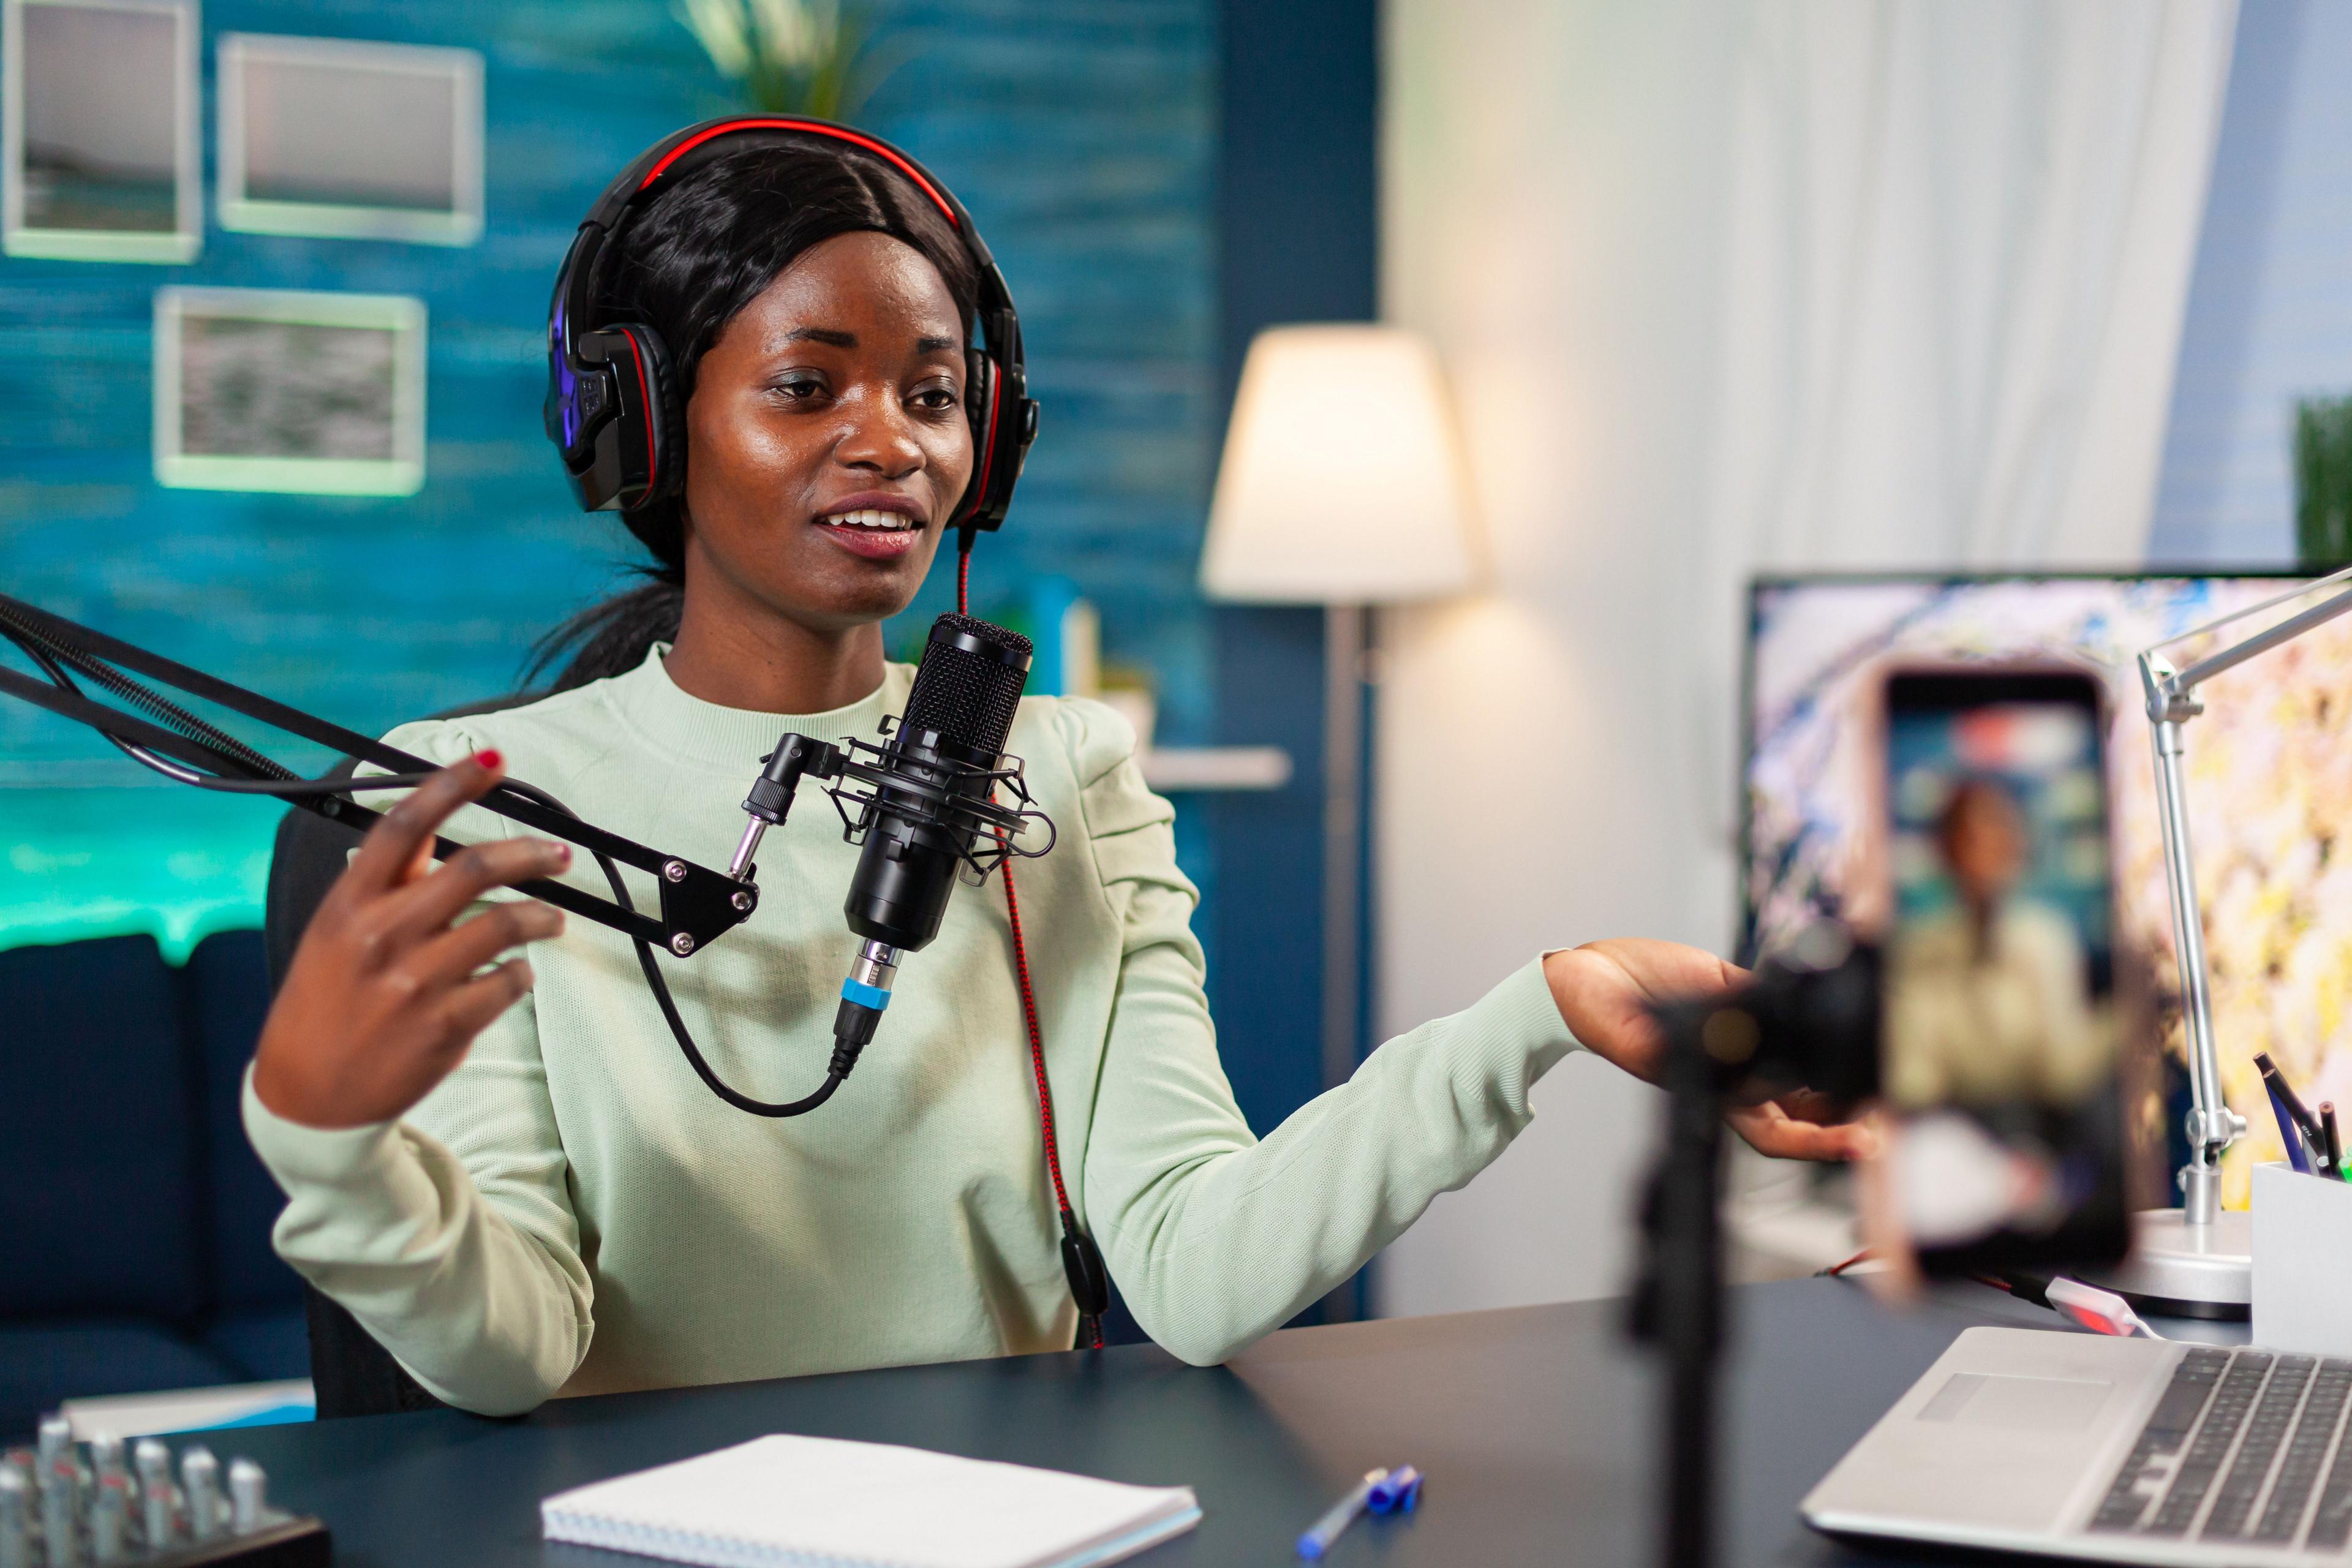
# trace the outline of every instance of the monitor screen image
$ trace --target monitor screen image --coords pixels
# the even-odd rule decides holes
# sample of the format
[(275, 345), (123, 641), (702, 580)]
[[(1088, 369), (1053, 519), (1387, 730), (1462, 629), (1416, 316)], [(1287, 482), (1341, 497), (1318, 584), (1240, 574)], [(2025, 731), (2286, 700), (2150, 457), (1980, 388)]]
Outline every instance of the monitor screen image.
[[(1856, 895), (1863, 813), (1879, 808), (1871, 770), (1885, 768), (1879, 732), (1859, 717), (1888, 667), (2053, 659), (2096, 668), (2109, 689), (2105, 755), (2113, 809), (2116, 950), (2145, 954), (2159, 995), (2165, 1049), (2177, 1058), (2184, 1049), (2150, 738), (2135, 658), (2143, 647), (2294, 587), (2297, 578), (2252, 575), (1822, 576), (1759, 579), (1751, 587), (1743, 789), (1742, 958), (1776, 950), (1812, 921), (1844, 911)], [(2284, 1154), (2252, 1057), (2268, 1050), (2310, 1101), (2352, 1100), (2352, 617), (2346, 616), (2213, 680), (2199, 693), (2207, 710), (2185, 727), (2190, 837), (2204, 921), (2224, 1095), (2252, 1125), (2225, 1162), (2224, 1203), (2245, 1205), (2252, 1163)], [(2231, 639), (2313, 603), (2306, 595), (2229, 629)], [(2182, 666), (2211, 648), (2201, 639), (2171, 651)]]

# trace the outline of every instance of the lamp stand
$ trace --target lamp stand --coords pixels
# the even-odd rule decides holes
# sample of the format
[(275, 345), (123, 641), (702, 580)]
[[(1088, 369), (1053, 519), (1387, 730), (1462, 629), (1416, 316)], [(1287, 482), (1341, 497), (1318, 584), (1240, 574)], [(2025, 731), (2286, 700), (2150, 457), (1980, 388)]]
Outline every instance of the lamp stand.
[[(1325, 773), (1321, 1076), (1326, 1089), (1347, 1081), (1357, 1067), (1360, 1039), (1361, 859), (1363, 710), (1362, 668), (1368, 612), (1362, 605), (1334, 604), (1326, 607), (1324, 770)], [(1353, 1280), (1328, 1292), (1321, 1300), (1326, 1322), (1352, 1321), (1360, 1316)]]
[(2185, 794), (2183, 725), (2202, 708), (2178, 685), (2176, 673), (2152, 651), (2139, 659), (2154, 736), (2156, 778), (2183, 1010), (2193, 1104), (2189, 1115), (2189, 1160), (2177, 1174), (2183, 1206), (2135, 1214), (2131, 1257), (2100, 1281), (2131, 1299), (2179, 1316), (2239, 1318), (2251, 1313), (2252, 1215), (2220, 1208), (2220, 1154), (2244, 1131), (2244, 1121), (2226, 1105), (2221, 1091), (2200, 906), (2196, 889)]
[(1357, 605), (1332, 605), (1326, 609), (1325, 764), (1322, 1026), (1321, 1064), (1326, 1089), (1348, 1080), (1358, 1064), (1360, 976), (1360, 941), (1362, 712), (1361, 665), (1365, 646), (1366, 609)]

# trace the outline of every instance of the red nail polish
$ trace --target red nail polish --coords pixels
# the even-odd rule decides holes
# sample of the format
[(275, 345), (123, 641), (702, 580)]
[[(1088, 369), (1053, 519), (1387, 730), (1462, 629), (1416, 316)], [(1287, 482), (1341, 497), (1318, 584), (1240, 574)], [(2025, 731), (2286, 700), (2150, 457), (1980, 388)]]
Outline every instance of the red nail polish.
[(493, 748), (486, 748), (478, 752), (473, 759), (477, 763), (486, 769), (495, 770), (502, 766), (502, 757), (500, 752)]
[(573, 856), (572, 848), (568, 845), (559, 843), (556, 847), (557, 858), (560, 865), (567, 866), (572, 862)]

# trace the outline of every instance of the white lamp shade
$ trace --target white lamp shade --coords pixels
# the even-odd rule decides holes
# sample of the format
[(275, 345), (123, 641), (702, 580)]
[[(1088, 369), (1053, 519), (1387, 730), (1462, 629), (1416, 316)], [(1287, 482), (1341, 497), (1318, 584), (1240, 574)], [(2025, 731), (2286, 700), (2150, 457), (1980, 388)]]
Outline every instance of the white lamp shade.
[(1202, 589), (1213, 599), (1262, 603), (1377, 604), (1433, 597), (1464, 590), (1473, 580), (1466, 489), (1436, 357), (1423, 339), (1400, 329), (1373, 325), (1313, 325), (1274, 328), (1256, 336), (1248, 353), (1218, 474), (1202, 566)]

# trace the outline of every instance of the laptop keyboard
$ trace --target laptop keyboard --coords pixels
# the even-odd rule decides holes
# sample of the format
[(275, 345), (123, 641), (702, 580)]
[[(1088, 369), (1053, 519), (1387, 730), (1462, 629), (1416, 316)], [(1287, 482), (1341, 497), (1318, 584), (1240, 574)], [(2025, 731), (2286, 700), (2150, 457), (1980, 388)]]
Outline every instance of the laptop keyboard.
[(2115, 1478), (2089, 1527), (2094, 1531), (2215, 1542), (2341, 1552), (2352, 1537), (2352, 1444), (2336, 1441), (2352, 1391), (2352, 1361), (2196, 1346), (2189, 1351)]

